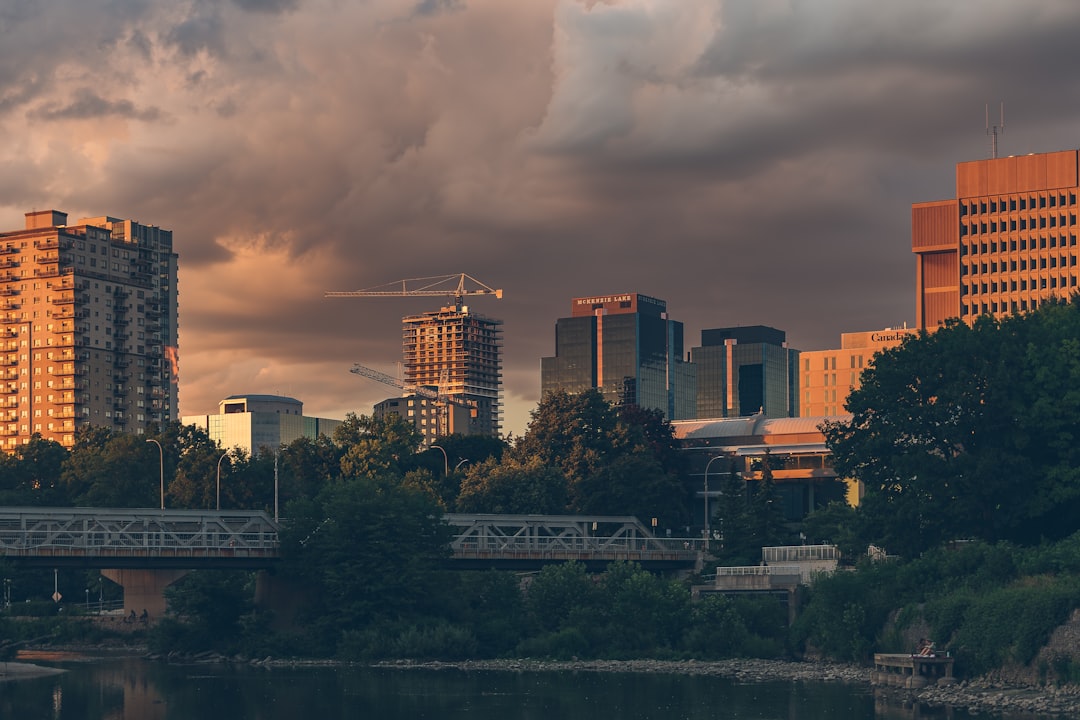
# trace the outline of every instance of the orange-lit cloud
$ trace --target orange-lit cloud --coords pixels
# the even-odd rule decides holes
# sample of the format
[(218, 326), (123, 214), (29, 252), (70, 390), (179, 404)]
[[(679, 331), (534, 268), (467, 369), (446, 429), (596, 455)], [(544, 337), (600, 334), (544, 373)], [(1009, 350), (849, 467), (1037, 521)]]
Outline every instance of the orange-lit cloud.
[(9, 4), (0, 14), (0, 229), (18, 229), (27, 210), (54, 208), (78, 217), (111, 214), (172, 229), (180, 259), (181, 413), (212, 413), (221, 397), (242, 392), (283, 393), (304, 400), (306, 412), (339, 417), (395, 393), (347, 372), (354, 361), (391, 371), (400, 357), (400, 316), (433, 308), (423, 300), (326, 299), (323, 292), (376, 286), (402, 278), (464, 272), (505, 291), (505, 300), (478, 299), (475, 308), (505, 321), (507, 429), (519, 434), (539, 393), (539, 357), (553, 353), (553, 325), (575, 295), (630, 291), (664, 298), (694, 346), (701, 328), (763, 323), (786, 330), (791, 346), (813, 350), (836, 344), (840, 332), (877, 328), (914, 319), (914, 277), (908, 225), (910, 203), (951, 195), (954, 162), (987, 156), (983, 106), (1005, 100), (1011, 122), (1001, 148), (1014, 154), (1074, 147), (1079, 96), (1072, 68), (1080, 6), (1069, 0), (976, 3), (747, 0), (607, 0), (222, 1), (64, 0)]

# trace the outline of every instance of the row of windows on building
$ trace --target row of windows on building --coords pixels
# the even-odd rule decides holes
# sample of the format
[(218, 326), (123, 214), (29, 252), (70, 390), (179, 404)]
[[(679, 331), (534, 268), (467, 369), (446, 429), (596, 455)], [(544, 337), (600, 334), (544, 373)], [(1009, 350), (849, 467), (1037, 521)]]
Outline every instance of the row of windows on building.
[[(827, 356), (822, 358), (822, 369), (826, 371), (837, 369), (837, 358), (834, 356)], [(860, 354), (849, 356), (850, 365), (851, 369), (862, 368), (864, 363), (864, 356)], [(804, 372), (811, 372), (811, 358), (804, 358)]]
[(1063, 235), (1059, 236), (1052, 235), (1035, 238), (1024, 238), (987, 242), (968, 242), (961, 244), (960, 249), (961, 256), (992, 253), (1042, 250), (1077, 246), (1077, 238), (1074, 233), (1067, 237)]
[(1071, 226), (1076, 226), (1078, 217), (1074, 213), (1067, 215), (1057, 215), (1034, 217), (1029, 219), (1025, 218), (975, 223), (960, 223), (960, 237), (965, 237), (969, 235), (984, 235), (992, 233), (998, 233), (1048, 229)]
[(965, 317), (982, 314), (988, 314), (1025, 312), (1036, 309), (1040, 301), (1033, 299), (1015, 300), (991, 301), (971, 304), (963, 303), (961, 307), (961, 316)]
[[(960, 290), (961, 296), (1010, 292), (1020, 292), (1074, 288), (1078, 286), (1076, 275), (1066, 276), (1056, 276), (997, 282), (974, 283), (961, 285)], [(1021, 310), (1028, 310), (1026, 306)], [(1002, 312), (1009, 312), (1007, 308)], [(996, 308), (993, 312), (997, 312)]]
[(1043, 193), (1038, 195), (1018, 196), (1009, 198), (991, 199), (964, 202), (960, 202), (960, 215), (991, 214), (1042, 209), (1076, 205), (1076, 195), (1073, 191), (1069, 193)]
[(1012, 272), (1053, 268), (1077, 267), (1077, 256), (1070, 256), (1060, 255), (1037, 258), (1023, 258), (1016, 260), (986, 263), (973, 263), (961, 265), (961, 275), (973, 275), (985, 273)]

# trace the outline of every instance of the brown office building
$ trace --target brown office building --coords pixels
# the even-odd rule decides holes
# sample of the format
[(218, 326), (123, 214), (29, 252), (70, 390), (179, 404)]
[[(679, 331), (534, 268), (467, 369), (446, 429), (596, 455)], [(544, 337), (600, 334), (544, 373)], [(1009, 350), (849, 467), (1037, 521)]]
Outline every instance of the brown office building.
[(10, 451), (36, 434), (71, 448), (78, 427), (94, 425), (132, 433), (177, 418), (177, 257), (172, 251), (172, 231), (112, 217), (88, 218), (69, 226), (66, 213), (51, 210), (27, 213), (25, 229), (0, 233), (0, 449)]
[(956, 199), (920, 203), (912, 205), (912, 248), (917, 257), (917, 327), (933, 329), (948, 319), (958, 317), (969, 323), (980, 314), (999, 316), (1032, 310), (1048, 298), (1069, 295), (1078, 290), (1077, 203), (1080, 156), (1076, 150), (959, 163), (956, 168)]

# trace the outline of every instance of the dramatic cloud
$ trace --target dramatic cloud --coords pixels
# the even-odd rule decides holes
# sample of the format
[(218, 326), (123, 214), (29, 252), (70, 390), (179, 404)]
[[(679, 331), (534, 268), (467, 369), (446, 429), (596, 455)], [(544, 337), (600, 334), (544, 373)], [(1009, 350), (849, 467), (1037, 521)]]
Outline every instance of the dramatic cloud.
[(1000, 142), (1004, 155), (1074, 148), (1080, 99), (1074, 56), (1080, 6), (1070, 0), (866, 3), (859, 0), (528, 0), (209, 1), (73, 0), (46, 3), (12, 0), (0, 9), (0, 229), (21, 228), (23, 212), (53, 207), (75, 218), (106, 213), (173, 229), (180, 261), (182, 414), (211, 412), (221, 397), (242, 392), (284, 393), (302, 399), (308, 413), (330, 416), (363, 411), (394, 391), (347, 373), (354, 361), (391, 371), (400, 357), (400, 317), (438, 305), (414, 299), (326, 299), (324, 291), (366, 288), (405, 278), (464, 272), (506, 292), (505, 300), (477, 299), (474, 308), (505, 321), (507, 429), (519, 434), (539, 394), (539, 358), (553, 353), (553, 325), (575, 295), (637, 291), (665, 299), (694, 346), (702, 328), (763, 323), (786, 330), (793, 348), (835, 347), (840, 334), (914, 321), (914, 275), (909, 232), (910, 203), (952, 196), (954, 163), (988, 156), (984, 108), (1005, 101), (1009, 129)]

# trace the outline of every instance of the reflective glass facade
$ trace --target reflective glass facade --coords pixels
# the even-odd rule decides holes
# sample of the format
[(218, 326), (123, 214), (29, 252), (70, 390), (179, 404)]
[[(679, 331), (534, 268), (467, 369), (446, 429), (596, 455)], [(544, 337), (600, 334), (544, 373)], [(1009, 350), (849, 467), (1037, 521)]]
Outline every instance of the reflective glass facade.
[(798, 351), (786, 348), (786, 333), (764, 325), (702, 330), (702, 346), (691, 349), (691, 362), (698, 367), (696, 418), (716, 418), (748, 416), (761, 412), (768, 417), (798, 417)]
[(694, 367), (683, 361), (683, 323), (667, 319), (666, 302), (638, 294), (573, 299), (572, 316), (556, 321), (556, 355), (541, 359), (542, 393), (560, 389), (575, 393), (597, 387), (609, 402), (660, 410), (670, 419), (693, 418), (696, 392)]

